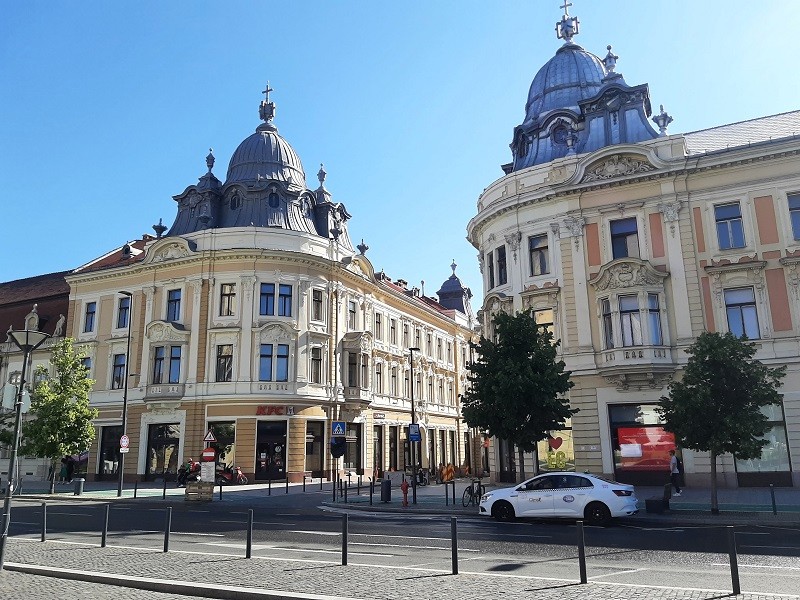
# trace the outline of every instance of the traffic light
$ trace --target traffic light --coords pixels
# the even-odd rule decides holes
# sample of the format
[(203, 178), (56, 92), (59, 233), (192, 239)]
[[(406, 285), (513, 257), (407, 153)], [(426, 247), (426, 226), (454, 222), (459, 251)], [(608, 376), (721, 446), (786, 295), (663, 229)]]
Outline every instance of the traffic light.
[(334, 458), (342, 457), (345, 453), (346, 449), (346, 439), (343, 437), (332, 438), (330, 445), (331, 449), (331, 453)]

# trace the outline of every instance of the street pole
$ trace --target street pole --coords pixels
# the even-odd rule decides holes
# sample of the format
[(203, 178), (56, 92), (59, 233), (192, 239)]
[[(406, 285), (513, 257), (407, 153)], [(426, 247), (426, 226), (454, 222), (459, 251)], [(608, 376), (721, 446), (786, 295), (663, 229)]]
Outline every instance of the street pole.
[[(126, 355), (123, 388), (122, 430), (122, 435), (127, 435), (126, 429), (127, 423), (127, 404), (129, 369), (131, 338), (131, 325), (133, 314), (133, 304), (132, 293), (125, 291), (119, 291), (120, 294), (129, 298), (127, 325), (127, 332)], [(118, 481), (117, 496), (122, 497), (124, 470), (124, 464), (125, 452), (120, 452), (119, 455)]]
[(11, 519), (11, 500), (14, 488), (14, 477), (16, 469), (17, 455), (20, 442), (20, 430), (24, 387), (26, 382), (26, 376), (30, 355), (50, 337), (47, 333), (26, 329), (21, 331), (9, 332), (9, 338), (23, 353), (23, 363), (21, 377), (16, 397), (15, 410), (15, 421), (13, 438), (8, 471), (8, 481), (5, 491), (2, 522), (2, 535), (0, 539), (0, 571), (3, 570), (7, 540)]
[[(409, 440), (410, 446), (412, 465), (412, 503), (417, 505), (417, 442)], [(413, 355), (415, 351), (419, 352), (421, 348), (415, 347), (409, 348), (410, 356), (410, 376), (411, 380), (410, 384), (411, 390), (410, 398), (411, 402), (411, 424), (416, 424), (416, 418), (414, 392), (415, 383)]]

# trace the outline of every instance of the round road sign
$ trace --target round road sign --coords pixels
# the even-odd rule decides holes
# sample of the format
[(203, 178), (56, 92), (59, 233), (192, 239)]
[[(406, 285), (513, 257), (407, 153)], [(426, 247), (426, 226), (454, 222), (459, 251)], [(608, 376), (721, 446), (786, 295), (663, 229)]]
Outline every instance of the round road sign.
[(126, 435), (122, 435), (120, 439), (120, 447), (123, 448), (128, 448), (129, 446), (129, 437)]

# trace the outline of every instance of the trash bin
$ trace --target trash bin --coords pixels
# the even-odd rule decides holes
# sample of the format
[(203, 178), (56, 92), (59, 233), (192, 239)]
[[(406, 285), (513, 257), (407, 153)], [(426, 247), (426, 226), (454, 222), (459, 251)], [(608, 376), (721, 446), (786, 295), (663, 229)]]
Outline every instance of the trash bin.
[(84, 490), (85, 478), (76, 478), (74, 481), (74, 496), (81, 496)]
[(381, 502), (387, 503), (391, 501), (391, 480), (387, 478), (381, 480)]

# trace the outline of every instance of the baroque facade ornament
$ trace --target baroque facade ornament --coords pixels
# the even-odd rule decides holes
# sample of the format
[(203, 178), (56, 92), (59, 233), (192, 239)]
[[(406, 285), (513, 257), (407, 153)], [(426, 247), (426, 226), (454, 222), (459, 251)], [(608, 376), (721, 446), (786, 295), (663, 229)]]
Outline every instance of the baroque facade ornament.
[(663, 287), (663, 280), (669, 275), (653, 268), (648, 262), (634, 258), (624, 258), (602, 266), (600, 271), (589, 283), (593, 285), (597, 291), (624, 289), (633, 287), (654, 286)]
[(585, 218), (581, 216), (575, 217), (567, 217), (563, 220), (563, 224), (569, 232), (570, 236), (573, 237), (576, 249), (579, 247), (580, 239), (583, 235), (583, 231), (585, 224)]
[(616, 155), (608, 159), (603, 162), (588, 169), (582, 180), (584, 182), (589, 182), (608, 179), (636, 174), (655, 170), (655, 167), (645, 160), (641, 160), (636, 158)]
[(522, 236), (521, 232), (517, 231), (504, 236), (505, 241), (511, 249), (513, 255), (513, 259), (516, 264), (517, 260), (517, 254)]
[(663, 216), (665, 222), (670, 223), (670, 231), (672, 236), (674, 237), (676, 224), (679, 220), (679, 213), (682, 207), (682, 203), (679, 199), (673, 202), (660, 202), (657, 206), (658, 210)]
[(787, 283), (794, 298), (800, 300), (800, 257), (784, 257), (779, 260), (780, 264), (787, 268)]
[(187, 341), (189, 336), (187, 332), (183, 332), (176, 329), (173, 324), (161, 321), (157, 321), (150, 324), (147, 329), (147, 337), (151, 342), (172, 341)]

